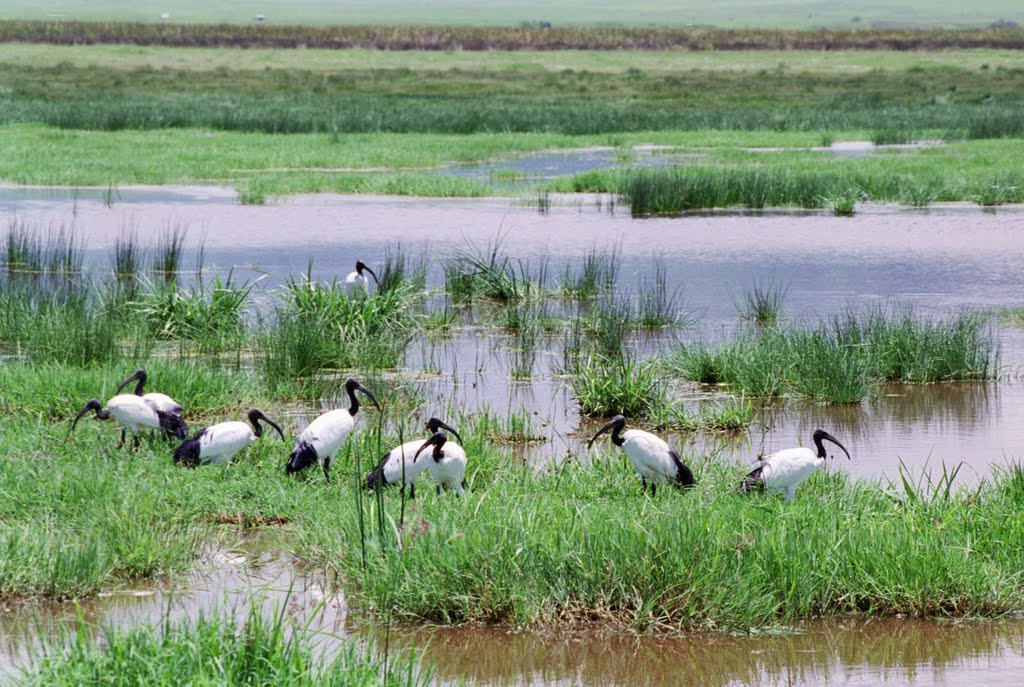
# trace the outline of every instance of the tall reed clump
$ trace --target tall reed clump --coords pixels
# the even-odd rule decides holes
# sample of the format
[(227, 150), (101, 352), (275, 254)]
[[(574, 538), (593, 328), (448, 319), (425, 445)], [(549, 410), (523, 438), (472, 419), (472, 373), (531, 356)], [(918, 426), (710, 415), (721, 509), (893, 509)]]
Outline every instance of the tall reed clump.
[[(1024, 552), (1024, 525), (1019, 517), (1021, 482), (999, 477), (970, 490), (938, 488), (911, 495), (824, 470), (812, 477), (794, 502), (767, 495), (740, 496), (735, 489), (744, 472), (729, 464), (683, 457), (696, 475), (697, 490), (662, 489), (654, 499), (641, 495), (638, 476), (617, 448), (603, 442), (591, 450), (591, 459), (539, 470), (491, 454), (470, 461), (466, 501), (430, 495), (417, 502), (417, 511), (397, 534), (400, 546), (360, 558), (354, 508), (343, 504), (335, 526), (311, 542), (312, 558), (340, 564), (352, 603), (399, 618), (440, 623), (497, 622), (529, 627), (559, 619), (602, 620), (639, 629), (740, 631), (822, 617), (997, 617), (1022, 608), (1018, 563)], [(397, 520), (398, 496), (382, 503), (389, 517)], [(402, 575), (389, 575), (400, 554)], [(490, 475), (475, 470), (484, 462)]]
[(745, 289), (740, 298), (734, 298), (734, 305), (741, 319), (751, 322), (760, 327), (776, 326), (781, 320), (783, 309), (788, 292), (788, 285), (777, 284), (772, 276), (766, 280), (755, 281), (753, 285)]
[[(57, 362), (67, 364), (87, 365), (118, 360), (125, 356), (133, 357), (150, 344), (132, 336), (137, 329), (123, 307), (116, 289), (111, 289), (102, 283), (76, 280), (70, 283), (56, 282), (41, 275), (26, 279), (17, 279), (0, 285), (0, 343), (11, 352), (32, 362)], [(135, 355), (127, 351), (135, 348)]]
[(143, 318), (150, 335), (164, 339), (193, 341), (209, 352), (218, 352), (240, 344), (245, 327), (246, 308), (256, 283), (250, 279), (238, 284), (230, 270), (225, 280), (221, 280), (219, 273), (207, 287), (194, 282), (187, 288), (180, 287), (175, 280), (148, 282), (136, 289), (136, 299), (130, 303), (131, 309)]
[(629, 204), (633, 216), (671, 215), (690, 210), (739, 206), (751, 208), (784, 207), (819, 208), (825, 203), (824, 199), (836, 196), (835, 180), (827, 174), (801, 171), (761, 168), (676, 167), (672, 168), (652, 168), (631, 170), (620, 178), (621, 201)]
[(917, 383), (989, 380), (998, 368), (999, 352), (984, 318), (974, 313), (965, 313), (946, 320), (930, 321), (908, 310), (891, 313), (876, 308), (865, 313), (849, 312), (811, 329), (767, 330), (757, 334), (746, 334), (714, 347), (699, 343), (680, 346), (666, 360), (668, 368), (688, 379), (707, 384), (728, 384), (733, 390), (756, 396), (799, 394), (838, 404), (860, 402), (875, 383), (889, 382)]
[(564, 269), (560, 278), (560, 292), (564, 297), (582, 301), (589, 301), (601, 295), (610, 293), (614, 288), (621, 266), (620, 246), (616, 246), (610, 249), (599, 250), (593, 247), (585, 254), (577, 271), (568, 265)]
[[(38, 648), (37, 666), (23, 670), (17, 684), (42, 687), (159, 684), (225, 685), (229, 687), (287, 685), (298, 687), (321, 685), (372, 685), (413, 687), (432, 684), (432, 671), (422, 668), (419, 656), (412, 652), (390, 658), (378, 654), (373, 647), (363, 647), (354, 639), (337, 640), (319, 635), (307, 627), (297, 627), (288, 621), (284, 607), (267, 618), (254, 600), (242, 625), (229, 611), (216, 611), (193, 620), (184, 620), (126, 630), (108, 627), (101, 637), (93, 636), (83, 619), (74, 635)], [(337, 644), (328, 655), (320, 655), (320, 646), (329, 639)]]
[(315, 281), (307, 274), (297, 278), (289, 278), (281, 294), (281, 302), (260, 337), (260, 358), (265, 379), (273, 388), (286, 381), (309, 377), (319, 371), (343, 368), (394, 368), (401, 364), (406, 347), (415, 330), (422, 293), (410, 282), (377, 292), (368, 297), (349, 297), (337, 279), (326, 285)]
[(848, 345), (862, 348), (867, 352), (870, 374), (884, 381), (920, 383), (959, 381), (980, 381), (992, 379), (999, 364), (999, 351), (985, 315), (968, 311), (935, 321), (923, 319), (908, 309), (890, 312), (878, 307), (862, 317), (850, 312), (836, 318), (833, 324), (836, 338)]
[(653, 365), (639, 361), (629, 352), (612, 357), (592, 355), (581, 362), (579, 368), (569, 381), (581, 414), (596, 417), (603, 417), (621, 414), (631, 417), (644, 418), (658, 413), (667, 403), (664, 385)]
[(541, 296), (546, 277), (546, 264), (541, 264), (538, 275), (534, 276), (528, 263), (508, 256), (502, 250), (503, 236), (499, 235), (485, 247), (470, 246), (459, 250), (444, 265), (446, 291), (454, 303), (469, 303), (483, 298), (501, 304), (514, 303)]
[(385, 246), (385, 263), (380, 275), (379, 291), (384, 292), (400, 289), (408, 291), (421, 291), (425, 288), (428, 268), (425, 256), (421, 253), (418, 258), (412, 259), (407, 255), (400, 244)]

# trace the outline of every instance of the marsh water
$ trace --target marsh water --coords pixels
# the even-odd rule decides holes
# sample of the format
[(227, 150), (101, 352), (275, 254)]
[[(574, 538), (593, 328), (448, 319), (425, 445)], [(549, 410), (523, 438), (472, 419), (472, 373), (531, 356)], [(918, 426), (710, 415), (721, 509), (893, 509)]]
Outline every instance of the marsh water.
[[(846, 219), (823, 212), (712, 212), (673, 218), (636, 219), (605, 197), (553, 197), (544, 212), (514, 199), (452, 200), (325, 196), (291, 198), (264, 206), (240, 206), (233, 192), (211, 186), (170, 189), (0, 189), (0, 224), (73, 229), (93, 270), (108, 267), (114, 242), (134, 232), (145, 244), (174, 226), (187, 230), (185, 269), (194, 269), (201, 243), (204, 274), (233, 272), (234, 279), (258, 279), (257, 300), (271, 301), (284, 278), (311, 270), (314, 278), (328, 280), (351, 271), (357, 258), (377, 266), (398, 242), (408, 256), (428, 261), (428, 287), (443, 287), (442, 260), (461, 250), (484, 250), (496, 242), (532, 276), (545, 272), (551, 284), (566, 267), (576, 268), (589, 250), (617, 250), (621, 258), (619, 289), (635, 292), (648, 279), (656, 258), (667, 268), (669, 286), (690, 323), (634, 343), (648, 352), (666, 351), (676, 342), (727, 338), (741, 326), (736, 303), (750, 286), (770, 280), (786, 287), (783, 314), (789, 321), (815, 323), (853, 307), (908, 308), (931, 318), (947, 318), (968, 309), (989, 312), (1024, 306), (1024, 209), (984, 209), (964, 204), (917, 209), (868, 205)], [(443, 682), (463, 676), (478, 684), (626, 685), (746, 682), (794, 684), (1017, 684), (1024, 668), (1024, 623), (1017, 621), (954, 625), (897, 621), (810, 623), (770, 637), (697, 636), (671, 639), (588, 633), (510, 634), (504, 630), (399, 628), (395, 642), (428, 643)], [(733, 460), (738, 472), (758, 454), (806, 442), (814, 427), (824, 427), (843, 440), (854, 456), (828, 467), (887, 483), (903, 464), (915, 474), (964, 463), (957, 480), (970, 484), (1020, 459), (1024, 422), (1024, 388), (1018, 371), (1024, 355), (1024, 331), (993, 316), (990, 323), (1000, 348), (1001, 379), (996, 383), (884, 387), (859, 406), (835, 407), (788, 399), (763, 410), (753, 430), (739, 438), (702, 433), (671, 436), (688, 460)], [(511, 380), (510, 337), (470, 326), (445, 340), (412, 342), (403, 372), (416, 381), (428, 402), (475, 412), (490, 408), (498, 417), (525, 409), (545, 440), (523, 450), (524, 459), (539, 464), (583, 453), (580, 438), (594, 427), (580, 420), (561, 379), (556, 374), (559, 339), (542, 343), (531, 380)], [(253, 588), (285, 589), (301, 578), (300, 608), (324, 598), (313, 582), (274, 552), (231, 554), (216, 548), (210, 555), (217, 573), (176, 582), (175, 589), (122, 590), (88, 603), (86, 617), (122, 625), (159, 618), (174, 602), (190, 613), (227, 593), (251, 594)], [(38, 630), (34, 617), (73, 619), (74, 609), (3, 608), (0, 625), (8, 663)], [(346, 615), (343, 598), (326, 603), (328, 632), (367, 634)], [(717, 392), (680, 385), (675, 392), (693, 406), (722, 400)]]

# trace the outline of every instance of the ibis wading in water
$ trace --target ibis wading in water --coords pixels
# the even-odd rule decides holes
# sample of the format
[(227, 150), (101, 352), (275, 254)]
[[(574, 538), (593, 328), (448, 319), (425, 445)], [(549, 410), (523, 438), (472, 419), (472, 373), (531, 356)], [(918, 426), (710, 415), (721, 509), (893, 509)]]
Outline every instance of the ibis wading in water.
[(598, 431), (588, 444), (588, 449), (599, 436), (610, 430), (612, 442), (623, 449), (632, 464), (641, 478), (642, 490), (646, 491), (649, 482), (652, 496), (656, 494), (656, 484), (667, 481), (679, 488), (689, 488), (696, 485), (693, 473), (683, 462), (679, 454), (660, 438), (646, 431), (632, 429), (623, 432), (626, 420), (624, 416), (618, 415)]
[(166, 394), (154, 392), (144, 393), (144, 387), (147, 382), (148, 378), (147, 372), (143, 369), (138, 369), (121, 383), (117, 390), (119, 393), (128, 385), (133, 381), (138, 381), (134, 390), (135, 395), (151, 402), (160, 411), (180, 416), (182, 413), (182, 409), (179, 403)]
[(265, 422), (276, 430), (283, 441), (285, 437), (279, 425), (269, 418), (260, 410), (255, 408), (248, 411), (248, 419), (252, 426), (240, 421), (231, 421), (219, 423), (200, 430), (195, 436), (181, 444), (173, 455), (173, 461), (190, 467), (202, 464), (219, 464), (227, 461), (239, 451), (254, 442), (262, 436), (263, 428), (259, 421)]
[(442, 489), (454, 489), (461, 498), (465, 493), (465, 473), (467, 462), (466, 453), (460, 445), (450, 442), (443, 432), (437, 431), (419, 447), (413, 459), (414, 463), (420, 458), (420, 454), (432, 446), (431, 456), (423, 458), (427, 465), (432, 478), (436, 484), (437, 494), (441, 493)]
[(350, 408), (333, 410), (319, 416), (296, 438), (295, 447), (289, 457), (286, 467), (286, 472), (292, 474), (317, 463), (321, 465), (325, 478), (329, 482), (329, 468), (332, 460), (354, 427), (354, 417), (361, 406), (355, 392), (359, 391), (366, 395), (380, 411), (380, 405), (374, 395), (355, 379), (349, 378), (344, 385), (350, 400)]
[(365, 263), (360, 260), (355, 265), (356, 269), (345, 277), (344, 284), (345, 294), (351, 297), (360, 294), (366, 295), (369, 291), (369, 281), (364, 272), (369, 273), (379, 288), (379, 282), (377, 276)]
[(72, 431), (81, 417), (93, 410), (97, 419), (106, 420), (112, 417), (122, 426), (122, 437), (119, 446), (124, 444), (126, 430), (132, 432), (135, 448), (139, 446), (138, 432), (142, 430), (161, 429), (171, 436), (184, 440), (188, 435), (187, 426), (180, 416), (159, 410), (151, 401), (133, 394), (122, 394), (112, 397), (107, 403), (105, 409), (97, 399), (90, 399), (76, 417), (72, 425)]
[(850, 453), (836, 438), (823, 430), (819, 429), (813, 433), (813, 441), (816, 451), (803, 447), (782, 450), (761, 459), (753, 471), (746, 476), (741, 483), (739, 488), (742, 493), (767, 490), (773, 493), (785, 492), (787, 499), (793, 500), (797, 486), (814, 474), (824, 464), (827, 453), (822, 442), (828, 441), (840, 447), (850, 460)]
[[(386, 486), (396, 484), (402, 484), (403, 490), (407, 485), (410, 489), (410, 498), (415, 498), (415, 479), (424, 471), (428, 469), (431, 461), (427, 459), (416, 461), (417, 451), (424, 445), (425, 441), (421, 439), (404, 443), (385, 454), (376, 468), (367, 475), (366, 482), (366, 487), (371, 490), (379, 486)], [(431, 417), (426, 425), (428, 431), (433, 434), (443, 429), (453, 434), (461, 442), (461, 437), (457, 431), (436, 417)]]

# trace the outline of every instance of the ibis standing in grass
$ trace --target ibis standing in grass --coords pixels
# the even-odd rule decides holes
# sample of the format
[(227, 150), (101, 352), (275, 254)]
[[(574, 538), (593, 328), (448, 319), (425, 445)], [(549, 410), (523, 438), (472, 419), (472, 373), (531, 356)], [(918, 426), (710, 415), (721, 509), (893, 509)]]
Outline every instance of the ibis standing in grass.
[(806, 447), (786, 449), (772, 454), (760, 460), (754, 469), (742, 481), (739, 488), (742, 493), (767, 490), (772, 493), (785, 493), (788, 500), (794, 499), (797, 487), (823, 466), (827, 454), (822, 441), (828, 441), (838, 446), (851, 459), (849, 452), (836, 438), (823, 430), (817, 429), (812, 436), (816, 451)]
[(420, 454), (432, 447), (431, 455), (422, 457), (426, 462), (430, 474), (436, 485), (437, 494), (440, 495), (442, 489), (454, 489), (459, 497), (465, 496), (465, 473), (467, 462), (467, 455), (461, 446), (449, 441), (447, 435), (442, 432), (437, 431), (419, 447), (413, 458), (414, 463), (420, 458)]
[(151, 430), (160, 429), (169, 435), (184, 440), (188, 435), (187, 427), (181, 416), (159, 410), (152, 401), (133, 394), (120, 394), (110, 398), (105, 407), (96, 399), (90, 399), (76, 417), (72, 425), (72, 431), (82, 416), (93, 410), (97, 419), (106, 420), (112, 417), (123, 427), (119, 447), (125, 443), (125, 430), (132, 432), (135, 448), (139, 447), (138, 433), (143, 430)]
[(252, 427), (241, 421), (231, 421), (219, 423), (200, 430), (195, 436), (181, 444), (173, 455), (173, 462), (191, 467), (201, 464), (218, 464), (226, 462), (240, 450), (253, 443), (262, 436), (263, 428), (259, 421), (265, 422), (276, 430), (283, 441), (285, 437), (279, 425), (269, 418), (260, 410), (255, 408), (248, 411), (248, 418)]
[(122, 382), (117, 389), (118, 393), (133, 381), (138, 381), (134, 390), (135, 395), (147, 400), (153, 404), (158, 410), (167, 413), (180, 416), (182, 413), (182, 408), (178, 402), (165, 394), (156, 392), (144, 393), (144, 388), (148, 378), (146, 370), (140, 368)]
[(645, 431), (632, 429), (622, 432), (626, 422), (625, 416), (618, 415), (600, 429), (588, 443), (588, 449), (592, 446), (595, 440), (604, 433), (610, 431), (613, 444), (622, 448), (641, 478), (642, 491), (646, 491), (649, 482), (652, 496), (656, 494), (656, 485), (667, 481), (679, 488), (690, 488), (696, 484), (692, 471), (685, 465), (677, 452), (669, 447), (665, 441), (655, 435)]
[[(376, 468), (367, 475), (366, 482), (366, 487), (371, 490), (379, 486), (386, 486), (396, 484), (401, 484), (403, 489), (408, 486), (410, 490), (410, 498), (415, 499), (415, 479), (423, 472), (429, 468), (431, 461), (427, 459), (416, 461), (417, 451), (425, 444), (425, 440), (420, 439), (404, 443), (385, 454)], [(461, 442), (461, 437), (457, 431), (436, 417), (431, 417), (426, 424), (427, 431), (433, 434), (442, 429), (452, 433)]]
[(333, 410), (319, 416), (296, 438), (295, 447), (289, 457), (286, 467), (286, 473), (291, 474), (317, 463), (321, 465), (325, 479), (329, 482), (329, 468), (332, 460), (354, 427), (354, 419), (360, 407), (358, 397), (354, 394), (357, 390), (366, 395), (380, 411), (380, 405), (374, 395), (357, 380), (350, 378), (345, 382), (345, 388), (350, 400), (350, 408)]
[(347, 275), (344, 280), (344, 289), (346, 294), (350, 297), (360, 294), (365, 295), (369, 293), (369, 280), (364, 273), (368, 273), (372, 276), (375, 283), (379, 289), (379, 282), (375, 272), (360, 260), (356, 262), (355, 270)]

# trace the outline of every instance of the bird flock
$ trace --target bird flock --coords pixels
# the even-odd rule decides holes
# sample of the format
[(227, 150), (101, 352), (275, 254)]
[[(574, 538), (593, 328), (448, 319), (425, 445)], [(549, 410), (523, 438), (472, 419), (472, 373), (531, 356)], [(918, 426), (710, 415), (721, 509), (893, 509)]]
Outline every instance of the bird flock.
[[(262, 437), (265, 423), (286, 440), (281, 426), (256, 407), (247, 412), (248, 423), (230, 420), (205, 427), (189, 437), (181, 405), (164, 393), (144, 392), (149, 377), (144, 369), (138, 369), (123, 381), (105, 405), (95, 398), (89, 400), (72, 421), (72, 432), (81, 418), (92, 411), (99, 420), (113, 419), (122, 426), (119, 447), (124, 445), (129, 431), (138, 449), (140, 431), (160, 431), (168, 438), (182, 442), (173, 452), (173, 463), (188, 466), (225, 464), (236, 454)], [(416, 477), (428, 471), (439, 495), (444, 490), (453, 490), (461, 497), (465, 495), (467, 458), (459, 432), (434, 416), (425, 425), (430, 437), (406, 442), (388, 451), (365, 478), (365, 487), (371, 490), (397, 484), (414, 499)], [(657, 486), (666, 482), (679, 489), (695, 488), (696, 477), (678, 453), (661, 438), (645, 430), (625, 429), (626, 418), (619, 414), (598, 430), (587, 444), (588, 449), (606, 432), (615, 446), (621, 447), (640, 478), (642, 491), (655, 497)], [(373, 393), (353, 377), (343, 384), (350, 406), (327, 411), (312, 421), (298, 434), (284, 469), (289, 475), (319, 464), (326, 482), (330, 483), (329, 468), (342, 445), (355, 428), (355, 418), (360, 408), (359, 391), (380, 411), (382, 407)], [(783, 493), (788, 500), (794, 499), (796, 488), (822, 467), (828, 454), (822, 442), (834, 443), (851, 459), (850, 453), (838, 439), (820, 428), (813, 433), (814, 450), (804, 447), (785, 449), (759, 459), (739, 485), (740, 493), (762, 492)], [(351, 295), (366, 295), (370, 287), (367, 272), (380, 287), (374, 272), (360, 260), (344, 282)], [(132, 393), (120, 393), (131, 382), (137, 383)]]

